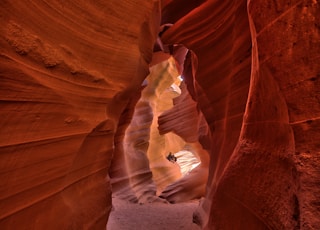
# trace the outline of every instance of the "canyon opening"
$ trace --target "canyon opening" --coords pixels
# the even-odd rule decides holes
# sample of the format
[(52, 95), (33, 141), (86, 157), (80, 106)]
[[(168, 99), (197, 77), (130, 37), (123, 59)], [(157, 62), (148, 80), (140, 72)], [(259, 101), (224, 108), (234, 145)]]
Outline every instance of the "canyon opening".
[(320, 141), (320, 2), (316, 0), (285, 1), (249, 0), (184, 0), (86, 1), (33, 0), (19, 1), (3, 0), (0, 4), (0, 114), (0, 229), (110, 229), (198, 229), (211, 230), (320, 229)]

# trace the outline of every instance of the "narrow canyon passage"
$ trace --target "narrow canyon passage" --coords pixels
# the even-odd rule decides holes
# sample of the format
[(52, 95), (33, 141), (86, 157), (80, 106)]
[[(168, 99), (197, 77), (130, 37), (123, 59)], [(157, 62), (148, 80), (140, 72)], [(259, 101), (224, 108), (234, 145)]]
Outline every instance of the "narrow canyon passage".
[(199, 201), (198, 200), (175, 204), (156, 203), (144, 204), (132, 203), (113, 197), (113, 208), (110, 214), (106, 230), (176, 230), (196, 230), (201, 228), (192, 222), (193, 213), (196, 209), (198, 205)]
[(0, 8), (0, 230), (102, 230), (148, 229), (259, 230), (320, 230), (320, 20), (320, 0), (224, 0), (137, 0), (133, 1), (101, 0), (31, 0), (19, 1), (1, 0)]

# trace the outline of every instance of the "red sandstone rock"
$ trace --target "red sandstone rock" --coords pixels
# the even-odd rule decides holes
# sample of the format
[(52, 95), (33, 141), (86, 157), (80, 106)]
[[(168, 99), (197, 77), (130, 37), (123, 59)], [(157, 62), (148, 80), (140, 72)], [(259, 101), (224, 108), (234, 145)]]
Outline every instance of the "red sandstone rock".
[[(188, 134), (182, 123), (169, 121), (169, 110), (160, 119), (160, 132), (174, 131), (187, 140), (198, 140), (197, 146), (208, 151), (210, 159), (201, 162), (210, 165), (205, 198), (193, 219), (205, 229), (320, 229), (319, 208), (320, 161), (319, 154), (320, 107), (319, 98), (320, 48), (319, 41), (320, 2), (315, 0), (301, 1), (252, 1), (248, 0), (200, 1), (162, 0), (162, 20), (158, 1), (125, 1), (120, 4), (116, 1), (53, 1), (1, 1), (0, 6), (0, 69), (1, 73), (0, 94), (1, 99), (0, 146), (0, 229), (104, 229), (111, 206), (111, 193), (108, 172), (113, 157), (114, 161), (110, 175), (119, 181), (119, 188), (128, 188), (128, 181), (122, 182), (121, 178), (137, 170), (118, 169), (125, 154), (120, 146), (129, 118), (147, 124), (144, 129), (149, 130), (154, 120), (149, 100), (138, 102), (137, 109), (143, 114), (133, 115), (133, 109), (143, 81), (148, 74), (148, 67), (166, 59), (169, 52), (175, 57), (179, 73), (183, 73), (188, 90), (198, 109), (191, 112), (204, 129)], [(192, 174), (166, 189), (164, 194), (169, 200), (190, 199), (203, 192), (203, 188), (194, 183), (198, 174)], [(143, 134), (143, 157), (138, 158), (138, 165), (145, 169), (151, 167), (145, 157), (150, 132)], [(141, 177), (136, 182), (145, 184), (154, 198), (155, 190), (150, 169), (145, 178)], [(158, 36), (160, 21), (170, 26)], [(130, 145), (140, 144), (132, 134)], [(185, 57), (186, 48), (191, 50)]]
[(182, 149), (184, 142), (172, 134), (170, 138), (169, 135), (160, 135), (157, 126), (158, 117), (163, 111), (172, 107), (172, 98), (176, 97), (180, 95), (169, 87), (176, 81), (178, 74), (175, 69), (174, 60), (170, 59), (152, 67), (150, 75), (146, 79), (147, 85), (143, 90), (140, 98), (136, 105), (132, 120), (125, 133), (124, 146), (125, 159), (131, 186), (135, 193), (140, 203), (152, 202), (160, 199), (156, 196), (157, 191), (161, 190), (170, 183), (180, 178), (181, 174), (178, 166), (169, 162), (166, 158), (167, 152), (176, 152)]
[(129, 1), (120, 4), (116, 1), (96, 1), (90, 3), (86, 1), (51, 1), (1, 1), (0, 6), (0, 50), (1, 54), (0, 61), (1, 76), (0, 91), (1, 98), (0, 147), (0, 229), (104, 229), (111, 206), (111, 194), (110, 183), (107, 175), (113, 154), (114, 140), (120, 116), (127, 105), (132, 95), (136, 93), (147, 74), (152, 55), (152, 48), (157, 36), (159, 21), (159, 2)]
[[(297, 228), (306, 229), (319, 228), (319, 219), (312, 214), (319, 207), (316, 203), (318, 187), (310, 184), (318, 184), (316, 163), (310, 167), (310, 161), (305, 159), (307, 155), (317, 162), (316, 153), (319, 149), (311, 139), (300, 139), (299, 127), (304, 126), (304, 135), (314, 131), (318, 120), (319, 100), (314, 100), (319, 94), (319, 87), (317, 83), (319, 68), (318, 56), (314, 52), (319, 53), (319, 43), (315, 42), (319, 36), (319, 29), (316, 22), (319, 16), (319, 4), (316, 0), (306, 3), (286, 4), (282, 1), (265, 2), (261, 1), (226, 1), (222, 2), (208, 1), (183, 17), (162, 35), (162, 39), (165, 44), (182, 44), (193, 51), (196, 56), (197, 67), (194, 72), (195, 97), (212, 131), (211, 159), (207, 195), (202, 207), (198, 212), (202, 216), (198, 219), (205, 229), (230, 229), (234, 228), (249, 229), (292, 229)], [(305, 167), (297, 167), (296, 160), (306, 163)], [(294, 156), (297, 149), (300, 156)], [(312, 175), (307, 180), (305, 174)], [(309, 100), (306, 95), (313, 95)], [(306, 192), (307, 188), (313, 191)], [(306, 89), (311, 90), (306, 94)], [(303, 33), (303, 39), (299, 39)]]
[(209, 156), (207, 152), (200, 143), (205, 139), (210, 138), (210, 132), (202, 114), (198, 111), (196, 103), (192, 99), (187, 90), (186, 86), (183, 81), (181, 84), (181, 96), (174, 98), (174, 106), (173, 108), (162, 113), (158, 120), (160, 134), (164, 134), (170, 132), (172, 132), (178, 135), (192, 147), (192, 151), (198, 156), (201, 162), (200, 165), (183, 178), (170, 185), (159, 195), (172, 203), (175, 203), (203, 197), (205, 194), (205, 185), (207, 181), (209, 162)]

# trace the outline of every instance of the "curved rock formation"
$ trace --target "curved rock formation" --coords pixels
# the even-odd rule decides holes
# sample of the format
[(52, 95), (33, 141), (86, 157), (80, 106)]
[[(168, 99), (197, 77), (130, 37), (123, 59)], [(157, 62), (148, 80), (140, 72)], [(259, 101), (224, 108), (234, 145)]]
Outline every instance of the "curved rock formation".
[(104, 229), (111, 206), (111, 194), (110, 183), (107, 175), (113, 154), (114, 138), (117, 129), (119, 118), (132, 96), (137, 90), (148, 73), (148, 66), (152, 56), (152, 49), (157, 34), (159, 22), (159, 2), (155, 1), (147, 2), (143, 1), (127, 2), (120, 4), (116, 1), (97, 1), (93, 2), (81, 1), (7, 1), (1, 1), (0, 6), (0, 53), (1, 82), (0, 87), (1, 100), (0, 181), (0, 229)]
[(205, 185), (207, 181), (209, 162), (209, 157), (208, 153), (200, 143), (206, 143), (203, 141), (210, 138), (210, 132), (203, 116), (197, 108), (197, 104), (191, 97), (187, 90), (186, 86), (183, 81), (180, 86), (182, 94), (178, 97), (174, 98), (174, 106), (173, 108), (162, 113), (158, 120), (160, 134), (164, 134), (169, 132), (173, 132), (182, 138), (191, 147), (193, 152), (197, 155), (200, 160), (200, 165), (184, 177), (170, 185), (159, 195), (172, 203), (180, 202), (202, 197), (205, 193)]
[(125, 159), (128, 172), (130, 179), (131, 185), (140, 203), (151, 202), (157, 200), (156, 193), (170, 183), (176, 180), (181, 176), (179, 168), (176, 164), (172, 164), (165, 158), (167, 153), (179, 151), (183, 146), (183, 141), (171, 135), (170, 140), (164, 135), (160, 135), (157, 128), (157, 122), (159, 114), (163, 111), (172, 107), (172, 98), (180, 95), (170, 87), (176, 81), (178, 74), (175, 70), (174, 61), (170, 59), (152, 67), (150, 75), (146, 79), (147, 85), (143, 90), (140, 98), (136, 105), (132, 120), (125, 133), (124, 145)]
[[(161, 192), (160, 197), (165, 199), (172, 203), (186, 201), (197, 198), (203, 197), (205, 193), (205, 186), (208, 175), (209, 160), (207, 151), (203, 149), (200, 143), (210, 139), (210, 133), (206, 123), (202, 115), (197, 108), (197, 103), (192, 99), (187, 90), (186, 85), (182, 82), (180, 88), (174, 83), (179, 83), (178, 73), (173, 59), (171, 58), (152, 67), (150, 75), (146, 78), (145, 87), (142, 91), (141, 96), (135, 107), (131, 122), (126, 130), (124, 141), (123, 154), (114, 157), (113, 168), (117, 168), (119, 172), (110, 171), (113, 184), (113, 191), (119, 196), (126, 199), (132, 199), (131, 187), (140, 203), (159, 201), (159, 199), (155, 196)], [(166, 159), (169, 152), (175, 153), (183, 149), (186, 143), (194, 154), (200, 159), (201, 164), (182, 179), (178, 164), (173, 164)], [(125, 160), (126, 167), (123, 166), (117, 159)], [(118, 187), (122, 187), (120, 194), (118, 191)]]
[[(194, 72), (194, 84), (198, 102), (212, 132), (211, 159), (207, 194), (196, 220), (202, 223), (204, 229), (273, 229), (318, 228), (319, 219), (309, 214), (317, 209), (315, 203), (317, 188), (309, 185), (317, 182), (316, 166), (309, 172), (310, 161), (305, 159), (308, 155), (317, 162), (316, 151), (312, 139), (299, 141), (298, 126), (304, 126), (307, 134), (317, 126), (319, 103), (318, 99), (310, 99), (308, 103), (294, 99), (293, 92), (303, 93), (303, 89), (311, 90), (307, 95), (319, 95), (317, 83), (319, 66), (316, 61), (317, 55), (312, 53), (319, 51), (319, 43), (315, 43), (319, 30), (316, 21), (319, 14), (319, 5), (317, 1), (300, 1), (294, 4), (286, 4), (282, 1), (265, 2), (248, 1), (208, 1), (180, 19), (161, 36), (165, 44), (182, 44), (193, 51), (197, 57)], [(298, 176), (295, 151), (300, 153), (307, 164), (306, 168), (298, 167), (303, 176), (307, 170), (312, 176), (308, 179)], [(302, 70), (308, 70), (296, 80), (293, 69), (287, 69), (296, 64)], [(298, 20), (301, 17), (309, 30), (306, 34), (305, 29)], [(300, 186), (313, 190), (308, 195)], [(303, 33), (304, 37), (303, 41), (296, 38)], [(291, 43), (286, 40), (287, 35), (292, 39)], [(304, 52), (313, 46), (311, 53)], [(308, 121), (308, 128), (303, 124)], [(303, 63), (297, 60), (306, 60)]]
[[(124, 192), (134, 199), (138, 198), (143, 201), (158, 200), (155, 184), (165, 188), (161, 196), (173, 202), (194, 198), (205, 192), (205, 196), (193, 219), (205, 229), (320, 229), (319, 207), (320, 181), (319, 135), (320, 125), (320, 58), (320, 2), (316, 0), (284, 1), (217, 0), (198, 1), (194, 0), (128, 1), (73, 1), (43, 0), (12, 1), (4, 0), (0, 2), (0, 96), (1, 100), (0, 143), (0, 229), (104, 229), (111, 206), (110, 173), (115, 191)], [(182, 95), (174, 99), (175, 107), (156, 110), (158, 103), (162, 102), (154, 89), (145, 92), (143, 82), (149, 72), (149, 67), (168, 59), (171, 55), (174, 59), (178, 72), (183, 75)], [(154, 138), (164, 143), (183, 145), (185, 141), (199, 151), (202, 164), (187, 176), (169, 184), (180, 176), (170, 162), (158, 171), (151, 151), (165, 163), (165, 155), (174, 145), (155, 151), (150, 141)], [(184, 140), (165, 142), (162, 135), (172, 135), (174, 132)], [(162, 181), (159, 172), (172, 176), (169, 180)], [(153, 131), (158, 122), (155, 115), (159, 116), (159, 133)], [(184, 114), (182, 121), (172, 114)], [(204, 187), (207, 169), (209, 167), (207, 183)], [(134, 190), (130, 191), (128, 176)], [(171, 83), (163, 85), (162, 92)], [(132, 164), (130, 157), (138, 163)], [(131, 120), (137, 124), (130, 126)]]

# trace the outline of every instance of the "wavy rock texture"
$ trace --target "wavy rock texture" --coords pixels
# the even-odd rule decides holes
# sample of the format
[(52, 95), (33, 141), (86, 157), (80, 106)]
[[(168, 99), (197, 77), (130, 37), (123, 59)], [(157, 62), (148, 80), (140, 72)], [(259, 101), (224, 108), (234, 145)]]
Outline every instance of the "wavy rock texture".
[(125, 164), (126, 161), (124, 148), (123, 144), (124, 140), (125, 132), (131, 121), (137, 103), (141, 96), (141, 91), (143, 88), (142, 86), (136, 95), (133, 95), (120, 117), (119, 119), (118, 128), (115, 134), (114, 141), (114, 153), (109, 171), (109, 174), (112, 187), (112, 193), (120, 198), (134, 202), (138, 201), (131, 187), (129, 179), (130, 178), (129, 173)]
[(197, 156), (201, 163), (188, 174), (179, 180), (169, 185), (160, 195), (162, 197), (173, 203), (186, 201), (197, 198), (202, 198), (205, 194), (205, 187), (208, 175), (209, 157), (207, 150), (200, 144), (204, 139), (210, 138), (210, 132), (202, 114), (197, 108), (197, 104), (191, 97), (184, 82), (182, 82), (180, 87), (181, 89), (181, 96), (174, 98), (174, 105), (171, 109), (164, 112), (158, 117), (159, 129), (160, 134), (172, 132), (182, 138), (190, 147), (192, 152)]
[(222, 2), (208, 1), (176, 21), (173, 26), (162, 34), (162, 39), (165, 44), (182, 44), (194, 52), (191, 63), (193, 70), (193, 79), (185, 82), (194, 82), (194, 86), (188, 86), (199, 104), (212, 132), (212, 138), (210, 154), (210, 168), (206, 198), (194, 219), (206, 229), (310, 229), (319, 228), (319, 218), (310, 213), (318, 213), (318, 179), (319, 147), (314, 140), (319, 118), (319, 61), (319, 25), (319, 1), (313, 1), (226, 1)]
[(113, 154), (114, 138), (120, 116), (132, 96), (139, 87), (148, 73), (148, 65), (150, 61), (159, 23), (159, 2), (127, 1), (120, 4), (116, 1), (38, 1), (0, 1), (0, 26), (1, 77), (0, 90), (1, 94), (0, 187), (0, 229), (104, 229), (111, 206), (111, 192), (109, 179), (107, 175)]
[[(184, 147), (185, 143), (183, 139), (173, 133), (168, 133), (162, 136), (159, 132), (158, 125), (159, 116), (165, 111), (173, 107), (173, 99), (177, 97), (182, 93), (178, 85), (180, 84), (179, 75), (173, 58), (171, 58), (164, 62), (152, 67), (150, 75), (147, 77), (148, 85), (146, 88), (146, 94), (153, 112), (153, 116), (152, 123), (150, 127), (150, 136), (147, 154), (151, 171), (152, 171), (153, 179), (157, 187), (157, 194), (161, 191), (169, 184), (180, 178), (181, 174), (179, 166), (168, 161), (166, 158), (169, 152), (176, 153)], [(148, 88), (150, 84), (151, 88)]]
[[(114, 161), (113, 167), (125, 173), (113, 173), (111, 170), (114, 192), (121, 186), (121, 193), (117, 191), (117, 196), (134, 201), (138, 200), (141, 203), (158, 201), (160, 200), (155, 196), (161, 192), (160, 197), (172, 203), (187, 201), (193, 199), (203, 197), (205, 193), (205, 186), (208, 175), (209, 157), (208, 153), (201, 145), (199, 141), (210, 138), (210, 133), (204, 118), (197, 108), (197, 104), (191, 97), (185, 85), (182, 81), (180, 88), (176, 85), (179, 84), (178, 75), (179, 77), (173, 57), (152, 67), (150, 75), (146, 79), (146, 87), (142, 90), (141, 97), (135, 107), (131, 122), (125, 133), (123, 153), (123, 159), (126, 163), (126, 167), (119, 161)], [(181, 173), (178, 165), (168, 161), (166, 158), (169, 152), (175, 153), (185, 148), (186, 144), (189, 148), (202, 162), (197, 168), (193, 170), (186, 176), (181, 179)], [(136, 197), (132, 199), (132, 192), (130, 186), (133, 190)], [(119, 159), (116, 155), (114, 159)], [(129, 177), (130, 185), (128, 182)]]
[[(3, 0), (0, 4), (0, 94), (1, 98), (0, 145), (0, 229), (104, 229), (111, 206), (111, 192), (108, 174), (109, 168), (115, 190), (124, 190), (133, 199), (144, 201), (156, 200), (156, 183), (163, 188), (170, 181), (162, 181), (150, 172), (158, 166), (147, 159), (157, 146), (151, 144), (150, 139), (161, 140), (161, 136), (153, 132), (158, 114), (160, 134), (178, 133), (184, 141), (163, 142), (168, 144), (190, 142), (204, 157), (209, 152), (210, 159), (203, 159), (201, 167), (209, 168), (205, 196), (193, 220), (207, 229), (320, 229), (319, 207), (320, 181), (319, 135), (320, 125), (320, 60), (320, 2), (316, 0), (273, 1), (251, 0), (200, 1), (161, 0), (162, 13), (158, 1), (89, 1), (31, 1), (14, 1)], [(175, 99), (175, 107), (160, 115), (164, 108), (156, 110), (159, 99), (156, 90), (143, 91), (143, 81), (148, 75), (149, 67), (167, 59), (170, 55), (174, 57), (178, 72), (183, 74), (188, 92)], [(204, 172), (197, 168), (194, 173), (168, 186), (161, 195), (172, 202), (192, 198), (204, 192), (203, 183), (194, 183)], [(180, 113), (178, 108), (189, 110), (181, 123), (173, 114)], [(161, 172), (169, 173), (169, 165), (160, 164)], [(169, 147), (156, 153), (162, 160)], [(184, 108), (179, 102), (187, 99), (188, 103)], [(195, 116), (191, 127), (189, 113)], [(134, 187), (130, 192), (128, 175)], [(193, 130), (192, 134), (186, 128), (187, 123)], [(126, 160), (129, 168), (123, 167)]]
[(151, 202), (160, 199), (156, 197), (157, 192), (169, 184), (181, 177), (180, 169), (177, 164), (172, 164), (166, 159), (166, 155), (170, 152), (176, 152), (183, 148), (184, 141), (173, 134), (164, 135), (160, 135), (157, 126), (158, 117), (163, 111), (172, 107), (172, 98), (176, 97), (181, 93), (176, 91), (174, 86), (178, 77), (173, 58), (152, 67), (150, 75), (146, 79), (147, 86), (142, 91), (140, 100), (137, 102), (131, 122), (126, 131), (124, 141), (125, 160), (129, 177), (130, 177), (131, 186), (135, 193), (140, 203)]

